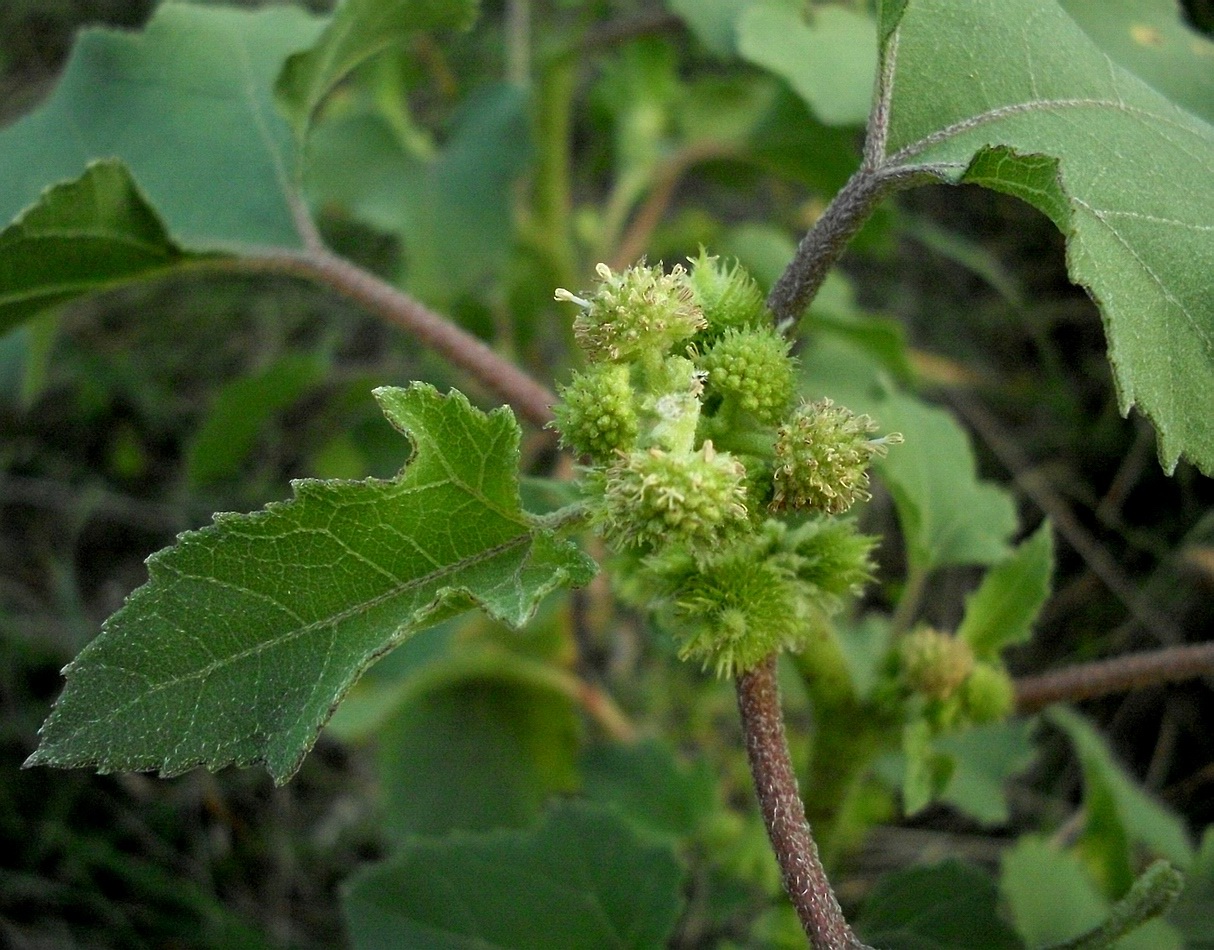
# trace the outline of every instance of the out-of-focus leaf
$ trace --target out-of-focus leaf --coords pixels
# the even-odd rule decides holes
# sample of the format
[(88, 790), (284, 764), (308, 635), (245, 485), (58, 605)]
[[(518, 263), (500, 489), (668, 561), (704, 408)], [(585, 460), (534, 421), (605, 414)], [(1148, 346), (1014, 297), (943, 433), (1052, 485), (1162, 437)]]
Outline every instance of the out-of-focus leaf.
[(256, 443), (257, 435), (276, 414), (292, 405), (324, 378), (326, 368), (321, 360), (306, 355), (294, 355), (285, 357), (255, 376), (236, 379), (221, 388), (188, 449), (186, 465), (188, 480), (195, 486), (207, 485), (236, 475)]
[(1194, 851), (1183, 823), (1170, 809), (1147, 794), (1115, 759), (1101, 735), (1080, 715), (1064, 707), (1054, 707), (1046, 713), (1047, 719), (1065, 733), (1073, 744), (1084, 773), (1084, 804), (1087, 820), (1080, 844), (1080, 852), (1089, 859), (1096, 877), (1110, 897), (1118, 898), (1128, 889), (1134, 878), (1135, 856), (1131, 846), (1141, 845), (1184, 870), (1193, 862)]
[(83, 295), (162, 275), (190, 258), (168, 236), (162, 223), (144, 199), (121, 162), (94, 162), (79, 179), (49, 188), (38, 202), (0, 233), (0, 333), (52, 307)]
[(1050, 580), (1053, 568), (1053, 550), (1051, 528), (1048, 520), (1029, 538), (1019, 545), (1009, 558), (991, 569), (976, 592), (967, 601), (965, 614), (957, 632), (958, 636), (968, 641), (977, 656), (986, 659), (997, 657), (1002, 650), (1011, 645), (1027, 641), (1031, 635), (1031, 625), (1050, 594)]
[(1212, 950), (1214, 946), (1214, 826), (1208, 826), (1205, 832), (1199, 852), (1187, 872), (1185, 888), (1175, 904), (1168, 914), (1166, 919), (1183, 934), (1186, 950)]
[(951, 757), (940, 753), (934, 746), (930, 728), (927, 722), (921, 719), (904, 727), (902, 746), (904, 769), (902, 785), (903, 807), (906, 815), (914, 815), (939, 797), (950, 781), (955, 764)]
[(575, 709), (567, 696), (534, 679), (518, 675), (504, 651), (496, 651), (494, 668), (479, 675), (462, 675), (458, 659), (449, 677), (441, 665), (422, 678), (422, 689), (416, 689), (377, 730), (377, 763), (385, 829), (400, 841), (411, 835), (438, 836), (453, 830), (481, 831), (499, 827), (519, 827), (535, 821), (548, 794), (576, 789), (576, 753), (580, 728)]
[[(1083, 863), (1072, 854), (1060, 850), (1040, 837), (1027, 834), (1003, 854), (1000, 890), (1010, 910), (1016, 930), (1030, 947), (1049, 946), (1081, 935), (1102, 923), (1111, 908), (1111, 902), (1102, 895), (1086, 872)], [(1116, 950), (1181, 950), (1184, 945), (1177, 930), (1163, 920), (1154, 920), (1116, 942)]]
[(692, 835), (712, 812), (716, 802), (716, 778), (703, 760), (690, 765), (679, 762), (672, 749), (654, 740), (631, 744), (600, 744), (587, 749), (582, 758), (584, 792), (589, 799), (618, 808), (634, 825), (661, 836), (677, 839)]
[(1000, 916), (997, 907), (998, 893), (995, 883), (986, 873), (955, 861), (948, 861), (937, 865), (911, 868), (882, 876), (871, 890), (855, 923), (856, 932), (866, 943), (887, 950), (1015, 950), (1024, 946), (1016, 934)]
[(417, 31), (435, 29), (468, 29), (475, 20), (479, 5), (477, 0), (345, 0), (339, 7), (328, 25), (312, 47), (289, 57), (277, 81), (276, 91), (300, 138), (305, 137), (319, 107), (332, 90), (360, 65), (387, 49), (404, 44)]
[(867, 118), (872, 98), (878, 48), (875, 22), (871, 17), (848, 7), (832, 4), (813, 7), (808, 17), (796, 7), (780, 4), (755, 4), (748, 8), (737, 23), (739, 52), (745, 59), (774, 73), (787, 81), (820, 120), (829, 125), (863, 125)]
[(1214, 127), (1177, 106), (1113, 62), (1053, 0), (910, 0), (883, 11), (884, 48), (891, 90), (886, 169), (918, 170), (944, 181), (972, 183), (1018, 196), (1048, 215), (1068, 239), (1068, 273), (1088, 290), (1102, 311), (1121, 412), (1136, 406), (1157, 426), (1160, 463), (1171, 472), (1182, 453), (1207, 472), (1214, 471), (1214, 298), (1208, 290), (1214, 268), (1214, 189), (1205, 186), (1214, 174)]
[(290, 129), (273, 102), (272, 83), (287, 55), (313, 42), (322, 23), (292, 6), (276, 6), (253, 12), (233, 8), (172, 3), (161, 5), (142, 33), (92, 28), (82, 31), (63, 75), (50, 97), (37, 109), (0, 133), (0, 221), (7, 221), (35, 201), (48, 183), (77, 178), (90, 160), (102, 157), (122, 160), (175, 241), (196, 251), (252, 245), (300, 246), (301, 241), (291, 209), (296, 153)]
[(1185, 23), (1178, 0), (1060, 0), (1060, 5), (1112, 59), (1176, 103), (1208, 122), (1214, 122), (1214, 42)]
[(405, 282), (410, 291), (433, 306), (444, 306), (488, 276), (498, 272), (507, 261), (512, 235), (512, 187), (532, 155), (526, 95), (515, 87), (504, 84), (482, 88), (468, 98), (453, 121), (453, 132), (433, 161), (427, 162), (405, 152), (384, 118), (365, 114), (319, 125), (313, 137), (309, 170), (310, 191), (319, 203), (341, 205), (373, 226), (400, 237), (405, 249)]
[(390, 861), (356, 875), (346, 890), (343, 907), (354, 950), (399, 950), (402, 946), (435, 950), (549, 950), (600, 950), (605, 947), (640, 950), (665, 946), (680, 913), (683, 872), (670, 846), (639, 837), (622, 817), (597, 808), (571, 803), (554, 807), (536, 829), (453, 836), (445, 840), (411, 839)]
[(894, 497), (912, 569), (926, 571), (947, 565), (994, 564), (1010, 555), (1008, 539), (1016, 528), (1015, 510), (1010, 494), (994, 484), (979, 479), (969, 438), (949, 414), (897, 390), (882, 365), (849, 341), (832, 334), (819, 333), (802, 357), (802, 393), (813, 399), (829, 397), (855, 411), (869, 414), (877, 423), (881, 432), (900, 432), (906, 441), (891, 447), (888, 456), (874, 466)]
[(988, 824), (1004, 824), (1010, 819), (1005, 787), (1008, 779), (1031, 766), (1035, 756), (1035, 747), (1031, 739), (1032, 723), (1023, 721), (1010, 721), (975, 727), (962, 732), (944, 734), (933, 742), (936, 750), (950, 757), (954, 764), (952, 773), (939, 798), (975, 820)]
[(891, 634), (890, 626), (886, 617), (873, 613), (869, 613), (851, 623), (846, 620), (836, 622), (838, 643), (856, 696), (862, 700), (867, 699), (878, 682), (882, 665), (888, 654)]
[(731, 56), (737, 53), (737, 22), (750, 0), (667, 0), (667, 5), (685, 21), (695, 35), (706, 48), (719, 56)]
[(444, 397), (427, 384), (408, 389), (380, 389), (376, 394), (388, 419), (414, 442), (415, 456), (395, 480), (345, 483), (294, 482), (295, 498), (250, 515), (219, 515), (212, 527), (182, 535), (175, 546), (149, 559), (150, 581), (132, 595), (67, 669), (67, 685), (42, 730), (40, 744), (27, 765), (94, 766), (101, 771), (153, 769), (170, 776), (194, 767), (263, 762), (278, 784), (292, 776), (350, 685), (380, 656), (422, 628), (477, 605), (505, 624), (520, 625), (545, 595), (562, 586), (586, 582), (594, 568), (575, 546), (539, 526), (518, 504), (519, 427), (509, 409), (482, 414), (457, 392)]

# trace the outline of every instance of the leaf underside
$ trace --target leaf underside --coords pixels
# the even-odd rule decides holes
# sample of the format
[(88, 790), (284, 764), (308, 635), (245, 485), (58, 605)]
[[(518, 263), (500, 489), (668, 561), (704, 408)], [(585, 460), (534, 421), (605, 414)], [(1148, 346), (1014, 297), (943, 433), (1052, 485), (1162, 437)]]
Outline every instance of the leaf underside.
[(67, 668), (65, 689), (42, 730), (41, 743), (26, 765), (93, 766), (102, 772), (154, 769), (169, 777), (201, 764), (210, 768), (263, 763), (279, 785), (292, 776), (343, 695), (373, 660), (429, 624), (476, 605), (506, 624), (521, 625), (548, 592), (588, 580), (594, 567), (575, 546), (536, 526), (519, 505), (517, 476), (519, 427), (506, 408), (483, 415), (458, 392), (445, 396), (423, 383), (407, 389), (381, 389), (376, 394), (389, 420), (412, 439), (416, 452), (401, 474), (389, 481), (333, 482), (297, 481), (294, 498), (249, 515), (219, 514), (211, 527), (181, 535), (176, 545), (148, 559), (150, 578)]
[(1214, 297), (1209, 286), (1214, 260), (1214, 128), (1180, 108), (1112, 62), (1052, 0), (1003, 0), (999, 3), (956, 3), (951, 0), (910, 0), (883, 10), (884, 56), (893, 78), (887, 153), (892, 167), (926, 167), (943, 180), (974, 183), (1016, 195), (1048, 214), (1067, 237), (1069, 275), (1090, 292), (1102, 311), (1121, 412), (1137, 405), (1158, 428), (1160, 462), (1170, 472), (1182, 454), (1208, 473), (1214, 472)]

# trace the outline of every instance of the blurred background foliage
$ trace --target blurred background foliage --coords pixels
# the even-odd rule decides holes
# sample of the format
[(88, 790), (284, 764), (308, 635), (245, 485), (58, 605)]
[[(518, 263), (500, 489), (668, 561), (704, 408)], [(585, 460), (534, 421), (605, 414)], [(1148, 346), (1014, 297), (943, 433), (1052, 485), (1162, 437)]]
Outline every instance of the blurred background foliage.
[[(284, 494), (287, 478), (389, 476), (406, 454), (367, 394), (373, 386), (422, 379), (466, 386), (448, 366), (351, 304), (291, 280), (189, 278), (104, 295), (0, 339), (0, 941), (15, 947), (341, 947), (340, 881), (408, 836), (529, 823), (547, 794), (634, 784), (618, 776), (667, 770), (669, 797), (638, 803), (637, 813), (703, 836), (675, 946), (778, 946), (787, 921), (768, 913), (776, 872), (750, 805), (731, 689), (675, 662), (671, 650), (626, 614), (608, 623), (602, 590), (554, 602), (520, 639), (481, 621), (450, 624), (404, 647), (373, 669), (291, 784), (275, 790), (262, 772), (193, 773), (173, 780), (19, 769), (61, 684), (58, 672), (146, 575), (142, 559), (221, 510), (250, 510)], [(549, 381), (568, 373), (568, 334), (551, 289), (584, 286), (593, 261), (678, 260), (704, 247), (742, 260), (767, 284), (858, 159), (855, 123), (822, 125), (773, 73), (727, 64), (663, 7), (641, 1), (534, 2), (532, 46), (545, 66), (530, 104), (505, 82), (526, 65), (510, 4), (486, 2), (478, 30), (370, 63), (331, 102), (314, 142), (316, 172), (307, 183), (332, 246), (439, 307)], [(1183, 463), (1171, 479), (1160, 473), (1148, 424), (1118, 416), (1098, 313), (1066, 277), (1062, 239), (1044, 217), (1012, 199), (974, 188), (914, 190), (875, 218), (845, 260), (833, 319), (871, 318), (905, 373), (954, 411), (973, 435), (981, 473), (1011, 490), (1027, 529), (1047, 511), (1061, 529), (1054, 597), (1012, 666), (1020, 672), (1206, 636), (1214, 587), (1214, 530), (1210, 482)], [(1065, 825), (1081, 796), (1082, 774), (1060, 732), (1040, 728), (1037, 758), (1009, 789), (1010, 816), (990, 828), (941, 804), (872, 831), (846, 859), (842, 899), (853, 907), (884, 872), (926, 859), (958, 855), (990, 871), (1023, 829)], [(1085, 704), (1120, 758), (1196, 832), (1214, 821), (1214, 709), (1208, 683), (1198, 682)], [(0, 117), (7, 123), (47, 95), (82, 24), (136, 27), (152, 13), (152, 0), (9, 0), (0, 7)], [(710, 767), (676, 767), (667, 750), (626, 764), (591, 742), (564, 685), (536, 671), (570, 653), (570, 627), (589, 633), (578, 643), (578, 673), (610, 692), (629, 718)], [(966, 566), (934, 574), (924, 619), (952, 629), (979, 574)], [(865, 526), (892, 539), (883, 546), (885, 587), (903, 571), (891, 503), (879, 495)], [(545, 96), (572, 101), (568, 129), (544, 130)], [(808, 703), (792, 682), (787, 701), (795, 734), (809, 727)], [(532, 471), (552, 472), (550, 444), (529, 435)], [(1210, 5), (1190, 0), (1190, 21), (1209, 31)], [(563, 141), (573, 154), (567, 167), (543, 150)], [(474, 657), (462, 666), (446, 663), (455, 649)]]

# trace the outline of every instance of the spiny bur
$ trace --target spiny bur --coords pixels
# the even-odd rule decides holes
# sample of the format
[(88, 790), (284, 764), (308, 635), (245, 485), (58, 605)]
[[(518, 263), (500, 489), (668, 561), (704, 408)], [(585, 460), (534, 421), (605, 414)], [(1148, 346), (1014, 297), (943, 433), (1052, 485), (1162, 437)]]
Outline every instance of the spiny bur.
[(771, 325), (757, 328), (728, 329), (708, 349), (700, 361), (700, 367), (706, 373), (708, 389), (753, 416), (761, 424), (774, 425), (784, 416), (794, 396), (793, 362), (789, 354), (790, 344)]
[(841, 515), (857, 501), (870, 499), (868, 467), (873, 457), (885, 453), (888, 445), (903, 441), (900, 434), (891, 434), (879, 439), (867, 438), (877, 427), (868, 415), (858, 415), (828, 399), (801, 406), (779, 429), (775, 443), (774, 494), (771, 506), (775, 511), (815, 511)]
[(562, 445), (601, 464), (610, 463), (619, 453), (631, 451), (636, 442), (638, 426), (628, 365), (608, 364), (591, 364), (585, 373), (574, 373), (571, 383), (558, 389), (561, 400), (554, 408), (555, 426), (560, 433)]

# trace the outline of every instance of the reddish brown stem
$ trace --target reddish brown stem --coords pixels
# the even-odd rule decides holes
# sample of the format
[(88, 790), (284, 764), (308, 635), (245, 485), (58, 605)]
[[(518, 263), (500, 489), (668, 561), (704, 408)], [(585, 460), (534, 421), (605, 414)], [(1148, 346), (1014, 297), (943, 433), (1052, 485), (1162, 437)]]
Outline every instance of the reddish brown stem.
[(739, 677), (737, 683), (738, 704), (750, 766), (761, 810), (771, 843), (781, 869), (783, 883), (814, 950), (866, 950), (846, 921), (823, 867), (805, 815), (786, 739), (776, 675), (776, 657), (774, 653), (757, 667)]
[(1054, 703), (1090, 699), (1150, 686), (1191, 679), (1205, 675), (1214, 675), (1214, 642), (1172, 647), (1071, 666), (1059, 670), (1016, 679), (1017, 710), (1022, 713), (1034, 712)]
[(551, 407), (557, 399), (552, 392), (509, 360), (500, 355), (480, 340), (402, 291), (356, 265), (326, 250), (315, 248), (300, 252), (269, 250), (243, 258), (219, 259), (201, 265), (236, 270), (286, 274), (303, 278), (329, 287), (356, 301), (384, 319), (402, 328), (507, 401), (521, 416), (538, 426), (544, 426), (553, 419)]

